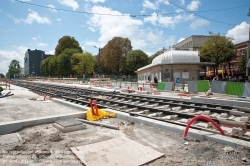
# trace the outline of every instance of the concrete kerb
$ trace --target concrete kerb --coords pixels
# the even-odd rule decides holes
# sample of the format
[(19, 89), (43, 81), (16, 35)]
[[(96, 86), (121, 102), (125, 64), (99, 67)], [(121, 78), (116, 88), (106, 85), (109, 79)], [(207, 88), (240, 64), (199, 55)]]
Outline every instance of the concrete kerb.
[(195, 97), (191, 97), (191, 101), (200, 103), (209, 104), (227, 105), (228, 106), (242, 107), (246, 107), (248, 108), (250, 107), (250, 103), (246, 101), (241, 101), (235, 100), (225, 99), (213, 98), (209, 98)]
[(86, 113), (84, 112), (78, 112), (80, 113), (75, 113), (59, 115), (55, 116), (50, 116), (39, 118), (34, 118), (22, 120), (8, 122), (0, 123), (0, 135), (7, 134), (14, 132), (15, 132), (22, 129), (26, 127), (29, 127), (44, 124), (53, 123), (58, 120), (69, 118), (86, 118)]
[[(129, 114), (110, 109), (106, 109), (106, 111), (113, 112), (114, 112), (117, 114), (117, 118), (124, 120), (131, 121), (151, 127), (158, 128), (160, 128), (164, 130), (170, 131), (183, 135), (185, 128), (185, 127), (169, 123), (146, 118), (138, 116), (138, 117), (133, 116), (129, 116)], [(250, 147), (250, 142), (233, 138), (223, 136), (219, 134), (209, 133), (211, 132), (202, 131), (190, 128), (188, 134), (188, 136), (192, 137), (198, 140), (203, 141), (207, 140), (216, 142), (222, 144), (231, 146), (235, 147), (236, 146)]]
[(54, 98), (50, 99), (61, 104), (68, 105), (66, 106), (71, 106), (75, 108), (80, 109), (84, 111), (86, 111), (90, 108), (87, 106), (85, 106), (73, 103), (60, 99)]
[[(84, 112), (74, 113), (55, 116), (50, 116), (46, 117), (29, 119), (9, 122), (1, 123), (0, 124), (0, 133), (1, 135), (6, 134), (8, 134), (19, 130), (25, 127), (27, 127), (44, 124), (49, 123), (53, 123), (58, 120), (69, 118), (73, 118), (86, 119), (86, 111)], [(128, 113), (118, 111), (111, 109), (105, 109), (105, 111), (111, 112), (115, 112), (118, 119), (129, 121), (145, 125), (151, 127), (160, 128), (164, 130), (170, 131), (181, 134), (181, 135), (184, 133), (185, 127), (169, 123), (143, 117), (130, 116)], [(233, 146), (239, 146), (250, 147), (250, 142), (233, 138), (222, 136), (221, 135), (199, 130), (193, 129), (189, 129), (188, 136), (189, 136), (201, 141), (208, 140), (216, 142), (221, 144)], [(53, 99), (53, 100), (61, 103), (70, 105), (78, 108), (87, 110), (89, 107), (84, 106), (59, 99)]]

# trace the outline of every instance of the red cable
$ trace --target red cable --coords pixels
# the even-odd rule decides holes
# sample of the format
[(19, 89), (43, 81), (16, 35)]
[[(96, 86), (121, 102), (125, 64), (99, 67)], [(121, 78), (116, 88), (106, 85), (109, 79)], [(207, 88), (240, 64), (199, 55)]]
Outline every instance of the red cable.
[(207, 117), (202, 115), (199, 115), (195, 117), (190, 120), (187, 125), (184, 132), (184, 137), (186, 137), (189, 129), (192, 123), (198, 119), (204, 119), (212, 123), (220, 132), (224, 137), (225, 135), (224, 131), (220, 128), (220, 126), (211, 119)]

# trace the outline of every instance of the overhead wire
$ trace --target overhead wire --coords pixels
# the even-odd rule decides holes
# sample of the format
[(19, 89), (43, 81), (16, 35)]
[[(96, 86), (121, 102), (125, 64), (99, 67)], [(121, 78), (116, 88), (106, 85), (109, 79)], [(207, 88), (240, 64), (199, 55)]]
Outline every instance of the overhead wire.
[[(215, 20), (201, 15), (195, 13), (204, 12), (209, 12), (226, 10), (230, 10), (243, 7), (249, 6), (250, 4), (238, 6), (228, 8), (218, 9), (213, 9), (201, 11), (190, 11), (178, 5), (177, 5), (169, 0), (166, 0), (168, 3), (179, 8), (183, 10), (184, 12), (166, 13), (156, 14), (154, 15), (158, 17), (160, 16), (164, 16), (177, 14), (184, 13), (190, 13), (204, 19), (222, 24), (235, 26), (238, 24), (235, 24), (227, 23)], [(145, 17), (148, 16), (152, 16), (152, 14), (118, 14), (102, 13), (98, 13), (82, 11), (77, 11), (64, 9), (47, 6), (31, 3), (27, 1), (18, 0), (14, 0), (17, 2), (38, 7), (50, 9), (67, 12), (85, 14), (94, 15), (113, 16), (122, 16), (137, 17), (141, 16)], [(248, 24), (246, 27), (240, 28), (241, 29), (243, 29), (249, 26)], [(236, 30), (230, 30), (233, 31), (238, 31), (239, 29)], [(226, 34), (228, 33), (223, 33)]]
[[(29, 1), (15, 0), (17, 2), (26, 4), (34, 6), (39, 7), (50, 9), (67, 12), (78, 13), (82, 14), (99, 15), (116, 16), (128, 16), (133, 17), (144, 16), (142, 17), (148, 16), (152, 16), (152, 14), (118, 14), (102, 13), (98, 13), (82, 11), (77, 11), (64, 9), (47, 6), (37, 4), (28, 2)], [(193, 12), (194, 11), (189, 11), (167, 0), (169, 3), (183, 10), (184, 12), (165, 13), (157, 14), (156, 13), (157, 17), (160, 16), (173, 15), (183, 13), (191, 13), (197, 15), (197, 16), (205, 18), (205, 17), (199, 15), (195, 13), (201, 12), (211, 12), (216, 11), (229, 10), (237, 8), (246, 7), (244, 6), (249, 6), (250, 4), (233, 7), (220, 9), (214, 9), (201, 11), (197, 11)], [(215, 21), (221, 23), (226, 24), (228, 23), (225, 23), (214, 20), (207, 18), (206, 19), (212, 20), (210, 21)]]
[(168, 0), (167, 0), (168, 2), (174, 6), (175, 6), (185, 11), (195, 15), (201, 18), (205, 18), (204, 19), (219, 23), (227, 25), (237, 25), (235, 24), (227, 23), (219, 21), (205, 17), (195, 13), (192, 11), (190, 11), (182, 7), (180, 7), (180, 6), (175, 4)]

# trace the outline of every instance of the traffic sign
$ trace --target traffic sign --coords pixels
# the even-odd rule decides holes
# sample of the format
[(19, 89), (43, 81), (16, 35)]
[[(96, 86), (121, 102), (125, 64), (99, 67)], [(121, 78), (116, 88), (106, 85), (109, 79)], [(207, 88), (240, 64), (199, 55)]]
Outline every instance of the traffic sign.
[(180, 83), (180, 78), (178, 77), (175, 78), (175, 83), (178, 83), (176, 84)]

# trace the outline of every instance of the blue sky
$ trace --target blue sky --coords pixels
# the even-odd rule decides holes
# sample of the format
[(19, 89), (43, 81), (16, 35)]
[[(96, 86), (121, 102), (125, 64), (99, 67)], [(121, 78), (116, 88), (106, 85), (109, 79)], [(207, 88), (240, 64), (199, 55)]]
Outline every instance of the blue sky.
[(66, 35), (72, 36), (77, 40), (84, 51), (88, 51), (94, 55), (98, 53), (98, 49), (93, 46), (102, 47), (115, 36), (126, 37), (130, 39), (132, 43), (133, 49), (139, 49), (147, 53), (149, 56), (164, 47), (167, 48), (192, 35), (208, 35), (208, 31), (234, 37), (234, 44), (248, 40), (250, 18), (247, 14), (249, 10), (250, 4), (250, 0), (148, 0), (22, 0), (24, 4), (17, 0), (0, 0), (0, 73), (6, 74), (11, 60), (15, 59), (19, 61), (23, 68), (23, 63), (24, 55), (27, 49), (36, 49), (43, 50), (47, 53), (53, 54), (59, 39)]

